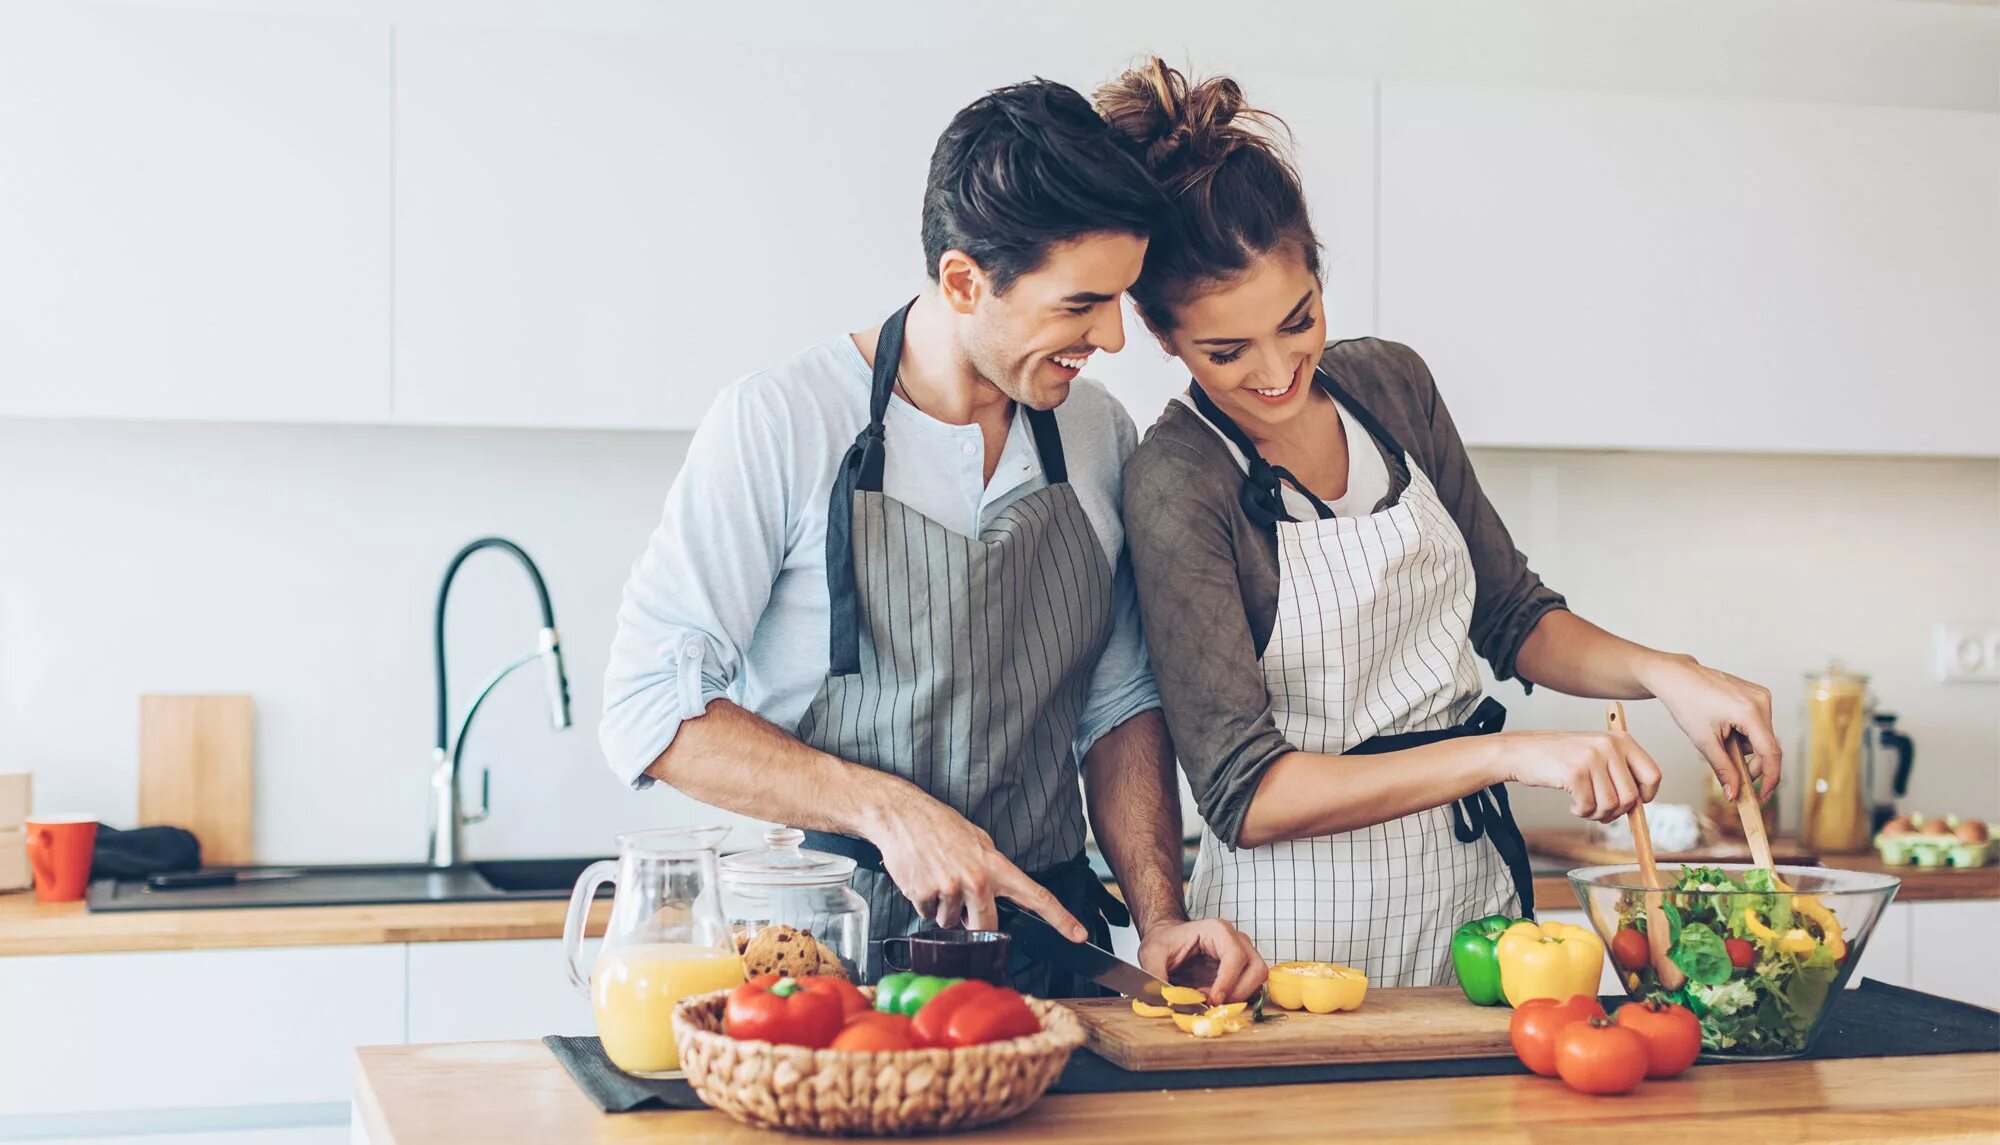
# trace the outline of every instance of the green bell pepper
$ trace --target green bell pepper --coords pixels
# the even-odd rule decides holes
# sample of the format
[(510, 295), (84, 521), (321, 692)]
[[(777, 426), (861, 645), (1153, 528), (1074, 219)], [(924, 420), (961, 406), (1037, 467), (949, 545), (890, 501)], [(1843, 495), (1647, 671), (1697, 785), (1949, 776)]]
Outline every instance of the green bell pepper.
[(874, 997), (874, 1009), (886, 1013), (894, 1014), (899, 1012), (900, 998), (910, 982), (918, 976), (913, 973), (904, 971), (887, 974), (878, 981)]
[(1503, 1001), (1501, 970), (1496, 952), (1497, 939), (1516, 921), (1499, 914), (1463, 923), (1454, 933), (1451, 945), (1451, 962), (1466, 998), (1477, 1005), (1490, 1006)]

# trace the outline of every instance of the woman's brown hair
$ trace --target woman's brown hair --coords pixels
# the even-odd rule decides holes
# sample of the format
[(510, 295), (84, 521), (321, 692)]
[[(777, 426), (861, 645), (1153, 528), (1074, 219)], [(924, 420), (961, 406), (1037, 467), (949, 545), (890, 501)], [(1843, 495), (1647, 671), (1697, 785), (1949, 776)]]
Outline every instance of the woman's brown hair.
[(1093, 101), (1097, 111), (1133, 149), (1172, 202), (1164, 218), (1154, 227), (1140, 277), (1130, 292), (1143, 318), (1158, 333), (1174, 329), (1172, 307), (1242, 273), (1258, 258), (1279, 249), (1292, 250), (1315, 277), (1320, 273), (1319, 251), (1299, 179), (1283, 147), (1290, 135), (1281, 119), (1249, 106), (1238, 83), (1223, 75), (1194, 82), (1156, 56), (1098, 88)]

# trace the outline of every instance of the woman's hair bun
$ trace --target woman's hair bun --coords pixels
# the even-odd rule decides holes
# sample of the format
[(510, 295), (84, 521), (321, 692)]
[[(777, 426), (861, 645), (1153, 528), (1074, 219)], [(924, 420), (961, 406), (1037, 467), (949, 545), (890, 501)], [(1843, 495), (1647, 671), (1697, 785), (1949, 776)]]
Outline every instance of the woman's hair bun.
[(1213, 176), (1231, 154), (1243, 146), (1268, 147), (1275, 117), (1249, 107), (1238, 83), (1225, 75), (1195, 82), (1154, 56), (1098, 88), (1093, 101), (1100, 115), (1133, 146), (1150, 172), (1172, 194)]

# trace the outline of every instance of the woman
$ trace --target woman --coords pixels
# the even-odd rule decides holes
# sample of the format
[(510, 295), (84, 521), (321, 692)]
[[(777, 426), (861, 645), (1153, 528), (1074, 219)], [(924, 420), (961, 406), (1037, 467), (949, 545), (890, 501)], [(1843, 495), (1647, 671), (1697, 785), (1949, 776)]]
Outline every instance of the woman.
[(1171, 402), (1125, 469), (1124, 511), (1147, 639), (1168, 722), (1208, 829), (1189, 891), (1191, 912), (1223, 916), (1249, 935), (1266, 958), (1347, 962), (1388, 986), (1450, 982), (1449, 935), (1465, 919), (1533, 911), (1525, 851), (1507, 805), (1505, 782), (1566, 790), (1578, 817), (1608, 823), (1655, 794), (1661, 774), (1643, 749), (1622, 733), (1499, 733), (1505, 710), (1482, 695), (1476, 653), (1496, 674), (1586, 697), (1661, 700), (1734, 793), (1724, 736), (1741, 735), (1756, 753), (1750, 771), (1768, 797), (1781, 767), (1766, 689), (1678, 656), (1631, 644), (1580, 619), (1529, 568), (1484, 495), (1426, 366), (1409, 348), (1371, 338), (1327, 342), (1316, 242), (1296, 174), (1274, 141), (1274, 118), (1246, 107), (1239, 86), (1223, 77), (1196, 84), (1154, 59), (1100, 89), (1097, 109), (1131, 141), (1175, 201), (1171, 220), (1153, 235), (1132, 300), (1153, 334), (1193, 375), (1185, 398)]

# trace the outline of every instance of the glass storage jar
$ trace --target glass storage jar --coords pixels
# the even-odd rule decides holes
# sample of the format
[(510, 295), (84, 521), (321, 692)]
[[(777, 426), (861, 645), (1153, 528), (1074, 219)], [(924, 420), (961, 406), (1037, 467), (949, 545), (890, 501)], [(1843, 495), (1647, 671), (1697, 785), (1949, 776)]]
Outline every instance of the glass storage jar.
[[(825, 961), (830, 956), (838, 961), (838, 972), (859, 983), (867, 970), (869, 911), (868, 902), (848, 886), (856, 865), (853, 859), (802, 848), (804, 832), (791, 827), (774, 827), (765, 832), (766, 849), (730, 855), (720, 862), (725, 909), (750, 973), (769, 972), (764, 960), (777, 953), (785, 957), (784, 968), (797, 973), (836, 973)], [(800, 935), (810, 938), (817, 946), (809, 950)], [(780, 927), (797, 933), (788, 937)]]

